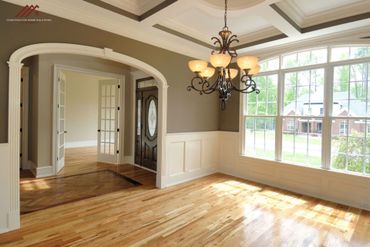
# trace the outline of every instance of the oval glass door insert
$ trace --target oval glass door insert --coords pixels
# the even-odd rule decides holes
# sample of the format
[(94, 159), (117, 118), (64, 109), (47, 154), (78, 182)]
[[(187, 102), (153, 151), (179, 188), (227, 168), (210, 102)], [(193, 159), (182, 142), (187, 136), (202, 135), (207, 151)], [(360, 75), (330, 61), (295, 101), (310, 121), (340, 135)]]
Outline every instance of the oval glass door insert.
[(157, 119), (156, 104), (154, 100), (152, 99), (149, 104), (148, 115), (148, 127), (150, 136), (153, 137), (156, 131)]

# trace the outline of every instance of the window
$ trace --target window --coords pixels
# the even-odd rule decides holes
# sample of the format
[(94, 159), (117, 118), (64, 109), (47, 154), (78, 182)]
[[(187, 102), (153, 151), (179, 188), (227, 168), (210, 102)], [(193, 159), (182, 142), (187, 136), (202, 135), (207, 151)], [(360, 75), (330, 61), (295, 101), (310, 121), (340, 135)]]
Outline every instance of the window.
[(294, 131), (287, 131), (283, 128), (282, 144), (282, 160), (289, 162), (315, 166), (321, 166), (321, 131), (318, 126), (322, 121), (322, 114), (320, 114), (320, 106), (322, 106), (323, 100), (324, 69), (316, 69), (312, 70), (306, 70), (302, 71), (285, 73), (284, 80), (283, 127), (288, 123), (291, 122), (295, 123)]
[(359, 47), (356, 46), (352, 47), (338, 47), (332, 48), (331, 53), (331, 61), (337, 61), (351, 59), (362, 58), (366, 57), (370, 57), (370, 47)]
[(327, 62), (327, 49), (319, 49), (315, 50), (312, 50), (299, 52), (285, 55), (282, 58), (282, 68), (288, 68), (299, 67), (309, 65), (325, 63)]
[(273, 74), (269, 75), (256, 77), (255, 80), (259, 86), (260, 89), (262, 89), (260, 94), (253, 94), (245, 95), (245, 99), (244, 101), (246, 106), (244, 115), (245, 121), (245, 138), (246, 142), (244, 146), (249, 147), (245, 149), (245, 154), (248, 155), (273, 159), (275, 158), (275, 118), (277, 110), (277, 74)]
[(340, 124), (339, 134), (342, 135), (346, 135), (348, 130), (348, 125), (347, 121), (342, 121)]
[(370, 174), (369, 159), (370, 161), (370, 139), (369, 132), (367, 127), (370, 122), (370, 113), (369, 109), (370, 95), (370, 85), (369, 81), (370, 67), (370, 63), (362, 63), (358, 64), (352, 64), (337, 66), (334, 67), (333, 94), (333, 108), (332, 116), (333, 116), (332, 126), (331, 155), (331, 168), (366, 174)]
[[(244, 110), (244, 155), (249, 156), (270, 159), (307, 166), (346, 171), (359, 174), (370, 175), (370, 46), (348, 46), (344, 47), (323, 48), (301, 51), (282, 55), (261, 62), (262, 72), (255, 78), (258, 86), (261, 91), (260, 95), (252, 94), (246, 95), (243, 100)], [(331, 137), (330, 141), (322, 146), (322, 136)], [(329, 154), (330, 157), (322, 157), (322, 153)], [(330, 53), (330, 61), (327, 60)]]
[(267, 60), (266, 60), (260, 63), (261, 68), (261, 72), (264, 72), (278, 70), (279, 68), (279, 58), (277, 57), (278, 58), (274, 58)]

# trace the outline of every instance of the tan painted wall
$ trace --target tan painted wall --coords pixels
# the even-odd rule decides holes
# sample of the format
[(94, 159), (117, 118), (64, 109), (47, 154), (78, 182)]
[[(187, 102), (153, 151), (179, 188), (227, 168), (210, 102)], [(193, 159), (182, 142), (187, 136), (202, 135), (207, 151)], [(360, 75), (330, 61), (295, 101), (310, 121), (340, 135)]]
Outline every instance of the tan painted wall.
[(99, 80), (106, 79), (104, 78), (86, 74), (68, 71), (64, 71), (66, 78), (66, 101), (65, 114), (66, 118), (65, 122), (67, 131), (66, 138), (66, 143), (94, 141), (97, 142), (98, 116), (98, 108), (99, 94), (98, 90), (99, 86)]

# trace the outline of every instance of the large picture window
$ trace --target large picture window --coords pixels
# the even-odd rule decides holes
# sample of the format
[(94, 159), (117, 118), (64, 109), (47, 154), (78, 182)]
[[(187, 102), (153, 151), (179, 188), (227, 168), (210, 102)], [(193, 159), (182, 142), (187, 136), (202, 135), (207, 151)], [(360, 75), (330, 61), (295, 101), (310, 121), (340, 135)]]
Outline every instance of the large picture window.
[(244, 149), (243, 153), (247, 156), (256, 157), (313, 167), (344, 171), (370, 176), (370, 47), (364, 46), (342, 46), (307, 50), (286, 54), (261, 61), (262, 72), (255, 78), (258, 86), (261, 91), (260, 95), (252, 94), (244, 96), (243, 103)]

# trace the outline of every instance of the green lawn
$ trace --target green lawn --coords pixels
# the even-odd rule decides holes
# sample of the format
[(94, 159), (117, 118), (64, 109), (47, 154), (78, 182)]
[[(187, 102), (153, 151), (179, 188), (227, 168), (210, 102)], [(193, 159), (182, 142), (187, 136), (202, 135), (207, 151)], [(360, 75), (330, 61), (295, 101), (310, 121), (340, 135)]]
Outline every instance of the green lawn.
[[(321, 167), (321, 137), (313, 136), (309, 136), (310, 149), (316, 148), (316, 155), (311, 153), (307, 157), (305, 148), (300, 150), (298, 146), (306, 147), (307, 139), (307, 135), (298, 135), (294, 136), (290, 134), (283, 134), (283, 145), (292, 144), (295, 138), (296, 150), (294, 154), (292, 150), (284, 150), (283, 146), (283, 161), (295, 163), (299, 163), (315, 167)], [(256, 148), (255, 152), (247, 150), (247, 155), (252, 155), (257, 156), (262, 158), (273, 159), (275, 158), (274, 146), (272, 147), (270, 146), (275, 138), (275, 133), (272, 131), (266, 131), (266, 133), (260, 131), (256, 131), (255, 133), (257, 141), (266, 139), (267, 144), (266, 145), (266, 151), (262, 148)], [(252, 134), (254, 133), (247, 133), (247, 137)]]
[[(315, 145), (321, 145), (321, 136), (309, 136), (309, 143)], [(295, 138), (295, 142), (299, 144), (306, 144), (307, 142), (307, 135), (296, 135)], [(288, 141), (293, 142), (294, 136), (291, 134), (283, 134), (283, 141)], [(275, 132), (271, 131), (266, 131), (266, 139), (274, 140), (273, 139), (275, 138)], [(257, 131), (255, 132), (257, 140), (258, 139), (263, 139), (264, 137), (264, 132), (262, 131)]]

